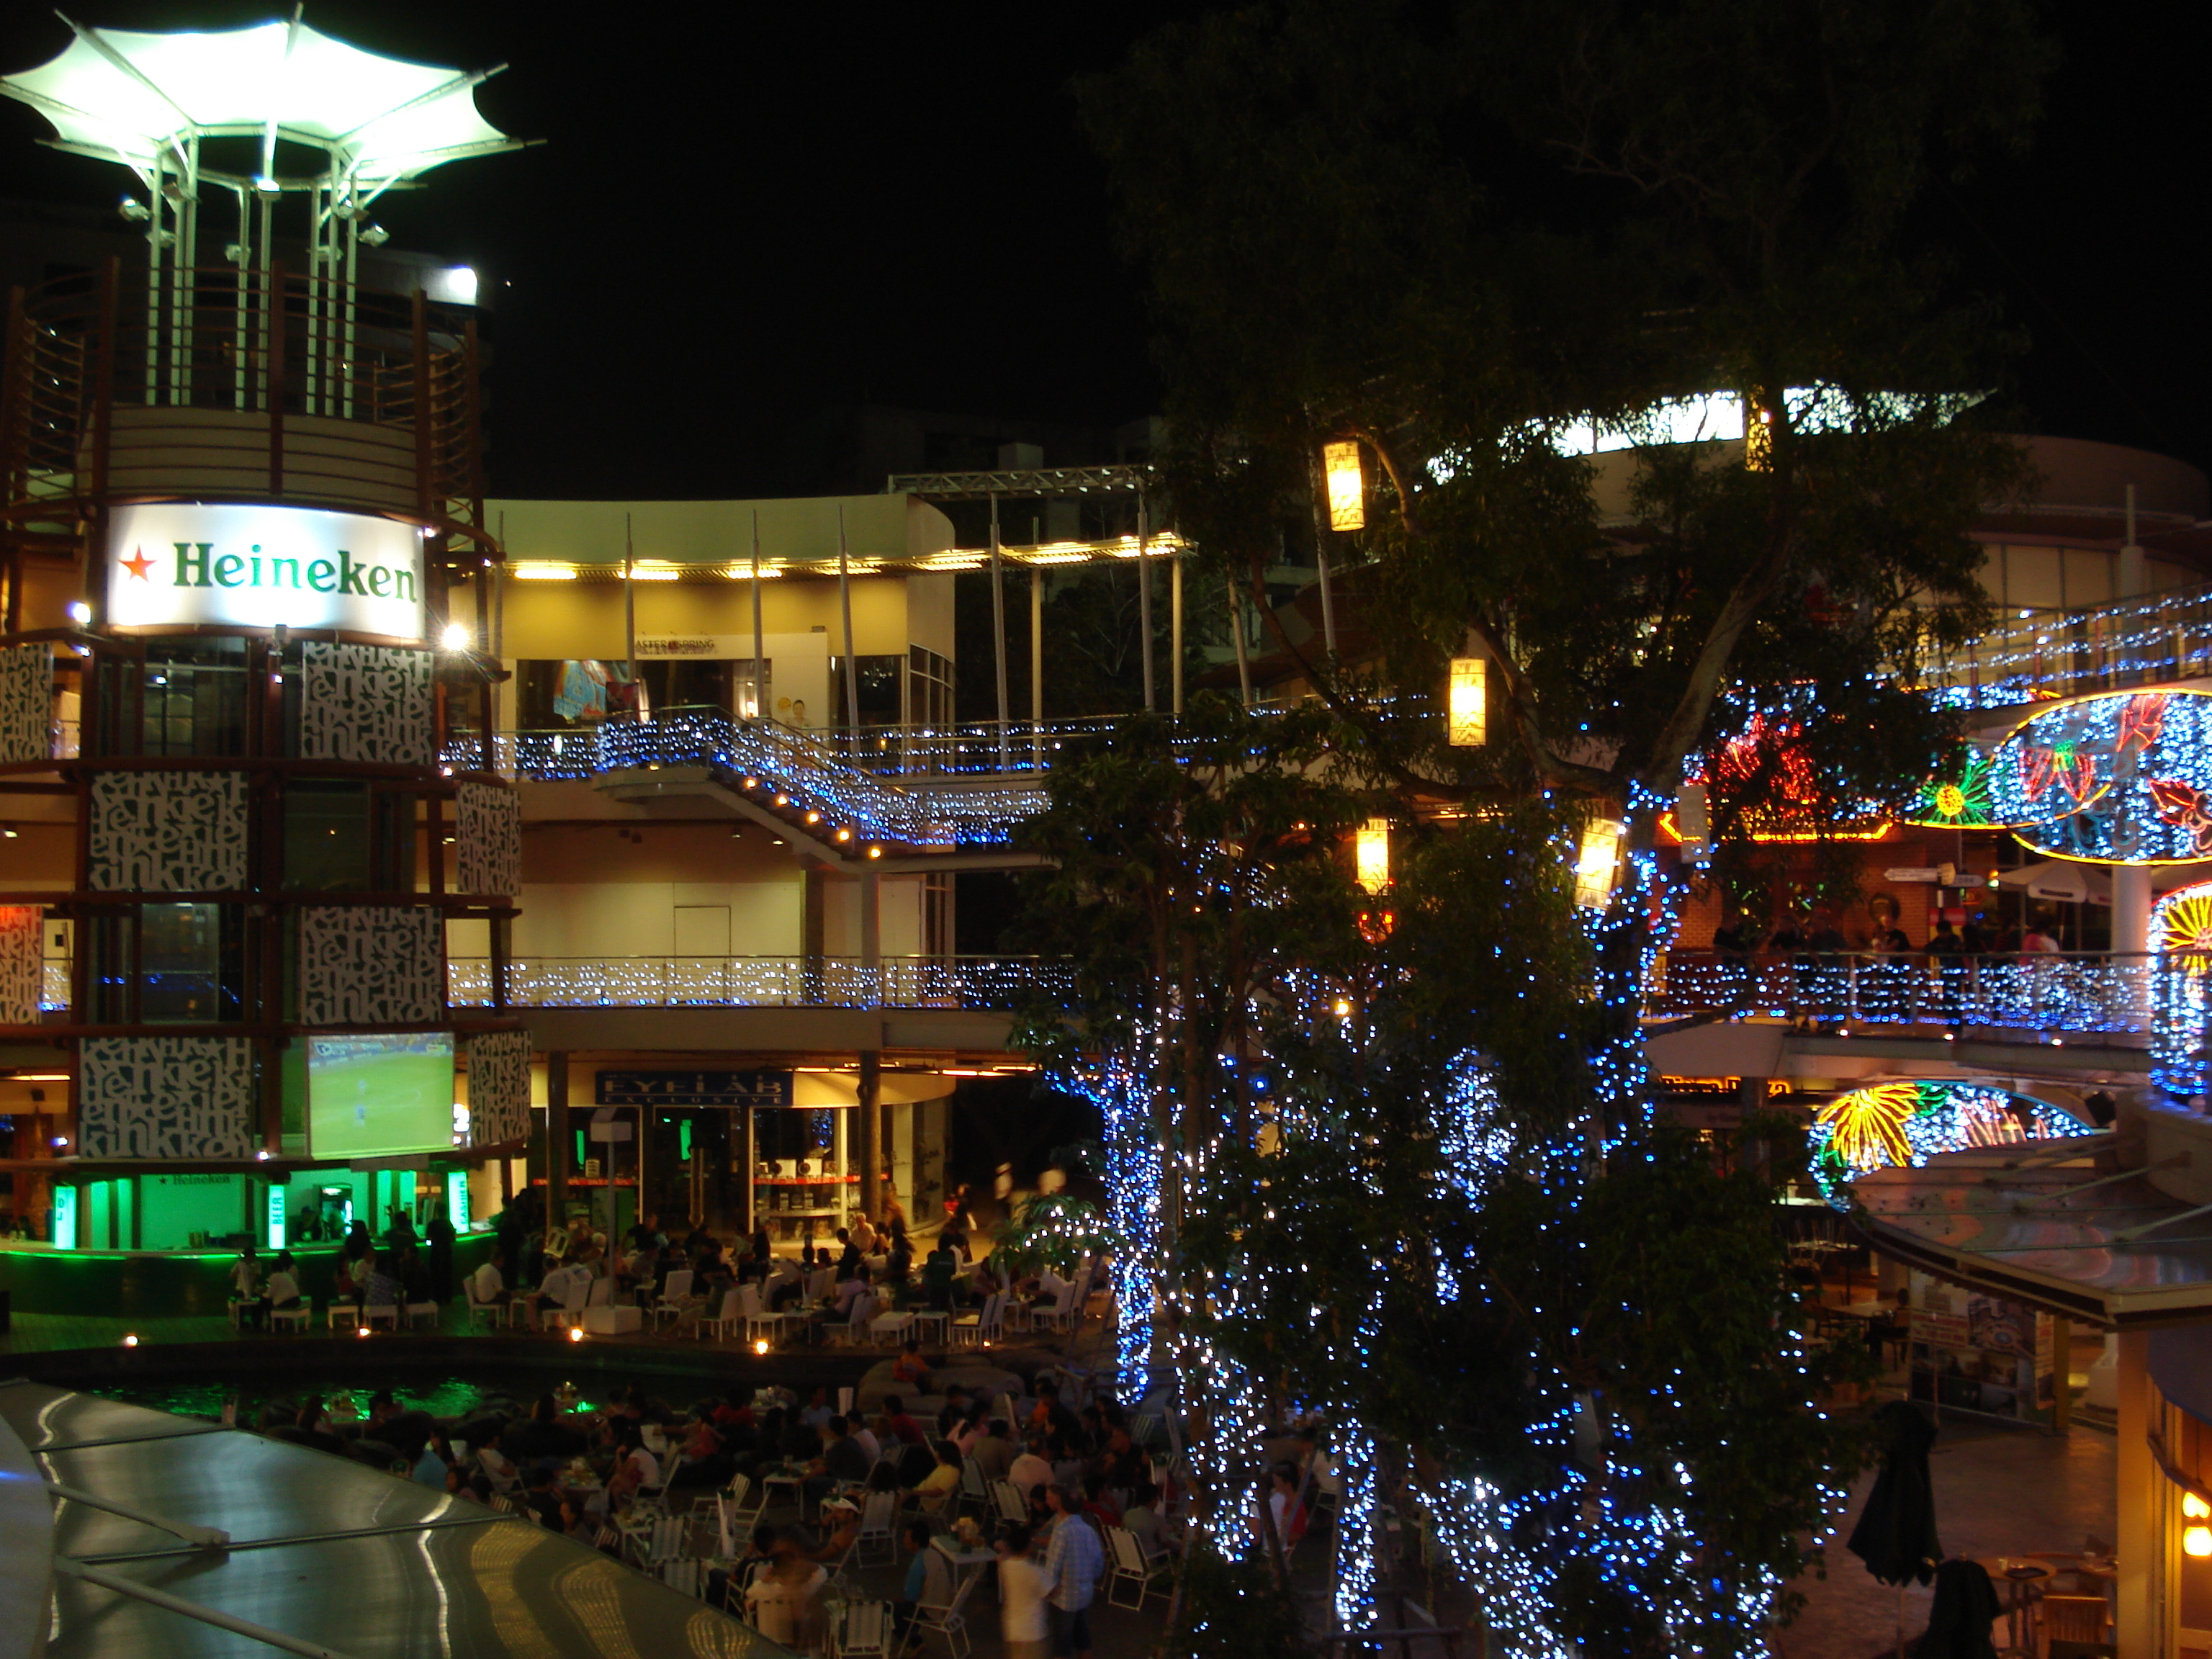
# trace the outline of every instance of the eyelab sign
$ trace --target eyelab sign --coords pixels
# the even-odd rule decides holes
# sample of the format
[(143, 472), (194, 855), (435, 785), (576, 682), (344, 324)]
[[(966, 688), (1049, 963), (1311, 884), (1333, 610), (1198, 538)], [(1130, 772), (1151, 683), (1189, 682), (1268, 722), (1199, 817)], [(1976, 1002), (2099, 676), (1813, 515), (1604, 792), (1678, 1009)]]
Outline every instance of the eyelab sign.
[(423, 558), (421, 532), (411, 526), (374, 516), (271, 506), (155, 503), (114, 508), (107, 546), (106, 622), (119, 626), (218, 624), (343, 630), (416, 641), (424, 636)]

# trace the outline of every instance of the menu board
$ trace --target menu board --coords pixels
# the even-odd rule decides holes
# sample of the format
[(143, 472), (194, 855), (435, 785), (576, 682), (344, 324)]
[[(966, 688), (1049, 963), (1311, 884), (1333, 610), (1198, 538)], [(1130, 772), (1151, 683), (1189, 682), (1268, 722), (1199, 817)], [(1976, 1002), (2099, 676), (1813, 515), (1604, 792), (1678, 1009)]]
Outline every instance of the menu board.
[(1911, 1395), (1946, 1407), (2025, 1423), (2047, 1423), (2056, 1395), (2055, 1326), (2051, 1317), (2024, 1304), (1960, 1287), (1915, 1271), (1911, 1278), (1909, 1383)]

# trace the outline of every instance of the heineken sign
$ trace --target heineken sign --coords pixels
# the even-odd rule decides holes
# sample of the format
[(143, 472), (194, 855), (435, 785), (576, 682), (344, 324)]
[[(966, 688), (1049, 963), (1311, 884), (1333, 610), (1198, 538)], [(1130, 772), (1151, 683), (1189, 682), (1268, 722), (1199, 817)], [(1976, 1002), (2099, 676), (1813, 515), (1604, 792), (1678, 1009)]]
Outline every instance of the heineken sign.
[(272, 506), (157, 503), (114, 508), (107, 543), (106, 623), (124, 627), (209, 624), (342, 630), (417, 642), (424, 635), (422, 532), (411, 526), (374, 516)]

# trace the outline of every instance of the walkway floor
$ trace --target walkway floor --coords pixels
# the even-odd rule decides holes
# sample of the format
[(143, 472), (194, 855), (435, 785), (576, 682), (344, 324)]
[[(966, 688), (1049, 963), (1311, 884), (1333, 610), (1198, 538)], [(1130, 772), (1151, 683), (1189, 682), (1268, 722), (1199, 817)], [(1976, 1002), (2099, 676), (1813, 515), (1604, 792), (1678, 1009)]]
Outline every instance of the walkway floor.
[[(1982, 1558), (2038, 1551), (2079, 1551), (2088, 1534), (2111, 1543), (2116, 1533), (2117, 1444), (2111, 1434), (2077, 1424), (2063, 1436), (1952, 1415), (1942, 1423), (1930, 1460), (1939, 1537), (1949, 1554)], [(1771, 1648), (1781, 1659), (1870, 1659), (1895, 1651), (1901, 1606), (1905, 1640), (1916, 1643), (1927, 1623), (1933, 1590), (1915, 1583), (1902, 1593), (1877, 1583), (1844, 1545), (1877, 1476), (1869, 1469), (1854, 1483), (1848, 1509), (1826, 1550), (1826, 1577), (1800, 1581), (1808, 1603), (1794, 1624), (1774, 1633)]]

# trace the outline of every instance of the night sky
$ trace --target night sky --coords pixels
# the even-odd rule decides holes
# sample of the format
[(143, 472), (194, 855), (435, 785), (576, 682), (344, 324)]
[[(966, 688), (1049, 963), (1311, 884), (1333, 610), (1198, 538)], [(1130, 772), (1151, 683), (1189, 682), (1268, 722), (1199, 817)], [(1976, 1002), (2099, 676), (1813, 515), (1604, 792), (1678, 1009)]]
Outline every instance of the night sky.
[[(1135, 38), (1193, 4), (611, 7), (320, 2), (307, 10), (315, 27), (377, 52), (462, 66), (512, 65), (478, 94), (488, 118), (542, 147), (433, 172), (427, 190), (379, 204), (395, 242), (476, 264), (496, 290), (493, 487), (501, 494), (626, 496), (740, 495), (804, 489), (808, 435), (832, 407), (866, 400), (965, 413), (1114, 425), (1158, 406), (1138, 277), (1116, 256), (1099, 171), (1074, 129), (1069, 77), (1115, 63)], [(2162, 9), (2071, 6), (2056, 17), (2066, 52), (2034, 155), (1968, 185), (1949, 204), (1963, 283), (1996, 294), (2033, 344), (2009, 393), (2037, 430), (2146, 446), (2212, 467), (2211, 341), (2199, 244), (2209, 155), (2201, 79), (2212, 22)], [(0, 196), (97, 204), (116, 198), (121, 170), (33, 149), (46, 123), (13, 101), (0, 103)], [(278, 15), (270, 4), (107, 2), (71, 14), (115, 28), (233, 27)], [(65, 26), (40, 8), (16, 4), (0, 15), (0, 63), (11, 71), (46, 60), (67, 44)]]

